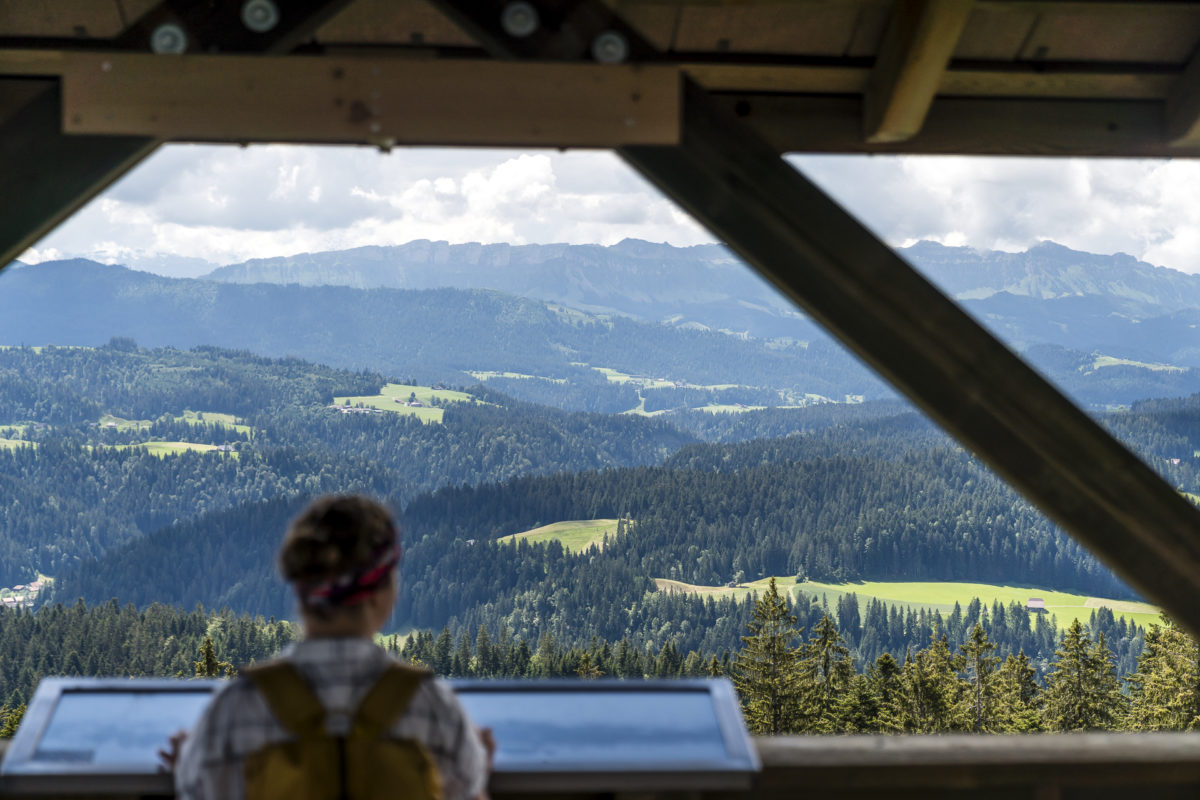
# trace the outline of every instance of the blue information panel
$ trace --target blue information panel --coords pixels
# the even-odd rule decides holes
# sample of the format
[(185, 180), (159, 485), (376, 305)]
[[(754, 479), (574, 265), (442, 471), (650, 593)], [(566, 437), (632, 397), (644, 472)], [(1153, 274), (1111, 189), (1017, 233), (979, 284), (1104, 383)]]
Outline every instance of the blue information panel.
[(219, 681), (88, 679), (55, 679), (42, 680), (0, 768), (0, 774), (153, 774), (161, 769), (156, 753), (176, 731), (192, 729)]
[[(747, 733), (733, 687), (725, 680), (637, 681), (478, 681), (450, 682), (475, 725), (492, 728), (497, 746), (492, 788), (497, 791), (605, 791), (745, 789), (758, 769), (757, 754)], [(0, 767), (0, 792), (18, 785), (26, 788), (85, 787), (93, 794), (109, 784), (124, 791), (169, 789), (169, 776), (161, 774), (157, 752), (174, 732), (193, 727), (219, 681), (84, 679), (44, 679)]]
[(199, 718), (210, 696), (207, 691), (163, 692), (134, 691), (77, 692), (63, 694), (33, 754), (32, 761), (47, 764), (134, 768), (154, 771), (158, 768), (157, 750), (164, 747), (169, 737), (177, 731), (190, 729)]
[[(756, 751), (746, 730), (732, 685), (727, 680), (681, 680), (669, 681), (454, 681), (454, 689), (475, 725), (492, 728), (497, 745), (495, 761), (496, 777), (506, 790), (605, 786), (612, 790), (669, 788), (684, 790), (747, 787), (759, 767)], [(557, 776), (557, 781), (538, 780), (538, 776)]]

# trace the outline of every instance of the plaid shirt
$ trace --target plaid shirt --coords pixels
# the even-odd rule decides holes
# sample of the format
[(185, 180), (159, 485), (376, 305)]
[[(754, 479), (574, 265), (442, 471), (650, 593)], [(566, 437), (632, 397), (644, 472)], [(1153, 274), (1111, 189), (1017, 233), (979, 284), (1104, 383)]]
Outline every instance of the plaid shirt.
[[(181, 800), (244, 800), (243, 768), (246, 757), (268, 745), (287, 741), (292, 737), (279, 725), (264, 699), (247, 678), (235, 678), (219, 690), (182, 747), (175, 770), (176, 796)], [(451, 690), (444, 683), (432, 679), (425, 681), (389, 733), (395, 738), (419, 741), (426, 747), (439, 771), (443, 787), (443, 800), (468, 800), (484, 791), (487, 779), (486, 754), (477, 734)], [(314, 690), (327, 710), (326, 726), (332, 736), (345, 733), (361, 700), (391, 662), (391, 656), (372, 642), (363, 638), (307, 639), (284, 652), (281, 657), (295, 666)]]

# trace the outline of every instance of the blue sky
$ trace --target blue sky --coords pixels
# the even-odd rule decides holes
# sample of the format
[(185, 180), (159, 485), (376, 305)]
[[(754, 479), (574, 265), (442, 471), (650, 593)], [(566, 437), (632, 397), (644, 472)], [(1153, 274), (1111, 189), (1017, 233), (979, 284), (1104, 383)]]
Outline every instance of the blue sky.
[[(683, 245), (712, 241), (712, 237), (610, 153), (407, 148), (384, 154), (371, 149), (338, 147), (167, 145), (21, 257), (28, 262), (79, 256), (175, 275), (197, 275), (217, 265), (248, 259), (374, 244), (396, 244), (418, 238), (513, 243), (614, 243), (628, 236)], [(1194, 162), (938, 157), (802, 156), (789, 159), (888, 242), (900, 246), (923, 238), (984, 249), (1022, 250), (1045, 239), (1096, 253), (1126, 252), (1152, 263), (1200, 273), (1200, 165)]]

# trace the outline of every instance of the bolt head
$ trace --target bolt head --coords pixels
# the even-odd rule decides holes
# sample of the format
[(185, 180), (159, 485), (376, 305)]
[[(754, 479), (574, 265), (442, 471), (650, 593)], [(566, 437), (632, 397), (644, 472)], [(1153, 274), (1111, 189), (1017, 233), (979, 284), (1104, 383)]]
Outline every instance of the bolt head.
[(538, 29), (540, 22), (538, 13), (535, 7), (525, 0), (515, 0), (504, 7), (501, 17), (501, 26), (506, 33), (515, 38), (526, 38)]
[(592, 43), (591, 52), (594, 59), (599, 63), (614, 64), (625, 62), (629, 55), (629, 44), (624, 35), (615, 31), (604, 31), (596, 36)]
[(242, 7), (241, 15), (242, 21), (246, 28), (256, 33), (265, 33), (274, 28), (279, 23), (279, 11), (275, 3), (270, 0), (246, 0)]
[(186, 51), (188, 44), (188, 36), (182, 26), (176, 23), (163, 23), (154, 29), (150, 38), (150, 47), (153, 52), (159, 54), (181, 54)]

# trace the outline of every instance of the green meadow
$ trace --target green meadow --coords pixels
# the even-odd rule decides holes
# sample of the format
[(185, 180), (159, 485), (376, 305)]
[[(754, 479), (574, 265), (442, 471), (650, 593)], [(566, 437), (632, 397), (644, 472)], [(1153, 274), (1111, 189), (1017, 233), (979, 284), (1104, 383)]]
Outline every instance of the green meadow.
[[(442, 403), (469, 402), (475, 400), (472, 396), (463, 392), (441, 389), (436, 389), (432, 387), (389, 383), (382, 388), (379, 394), (370, 396), (334, 397), (334, 404), (341, 405), (360, 406), (414, 416), (424, 421), (441, 423), (443, 415), (443, 409), (439, 407), (431, 407), (430, 404), (435, 397)], [(420, 407), (407, 406), (411, 398), (422, 403)]]
[(478, 380), (485, 382), (491, 378), (528, 379), (540, 380), (558, 384), (565, 384), (568, 380), (564, 378), (551, 378), (547, 377), (515, 372), (481, 371), (471, 371), (468, 373)]
[(37, 443), (18, 439), (0, 438), (0, 449), (6, 449), (10, 450), (22, 447), (37, 447)]
[(1131, 366), (1138, 367), (1154, 371), (1177, 372), (1183, 372), (1185, 368), (1167, 364), (1142, 362), (1126, 359), (1102, 355), (1097, 356), (1093, 364), (1093, 369), (1097, 369), (1112, 366)]
[[(176, 441), (150, 441), (141, 443), (128, 445), (108, 445), (114, 449), (122, 450), (131, 449), (142, 449), (156, 456), (163, 457), (180, 454), (186, 452), (210, 452), (218, 450), (216, 445)], [(238, 458), (238, 452), (228, 452), (222, 453)]]
[(219, 412), (186, 410), (183, 415), (176, 417), (176, 421), (181, 421), (196, 424), (214, 424), (235, 430), (240, 433), (247, 434), (252, 433), (252, 427), (244, 424), (235, 415)]
[(579, 552), (593, 545), (602, 546), (605, 534), (611, 537), (617, 535), (618, 519), (597, 519), (591, 520), (561, 521), (512, 535), (501, 537), (498, 542), (513, 542), (523, 539), (535, 543), (541, 543), (557, 539), (569, 552)]
[[(842, 595), (855, 593), (863, 607), (872, 599), (907, 608), (925, 608), (950, 614), (956, 602), (964, 608), (976, 597), (989, 607), (996, 600), (1005, 605), (1015, 601), (1023, 605), (1031, 598), (1042, 598), (1048, 614), (1056, 616), (1059, 627), (1063, 627), (1076, 617), (1085, 623), (1094, 609), (1104, 607), (1111, 609), (1115, 615), (1142, 626), (1159, 621), (1159, 608), (1147, 603), (1094, 597), (1033, 587), (961, 582), (880, 582), (828, 583), (808, 581), (799, 584), (792, 578), (776, 578), (778, 586), (792, 593), (801, 592), (826, 600), (832, 608)], [(765, 590), (769, 578), (733, 587), (699, 586), (663, 579), (654, 579), (661, 590), (718, 595), (741, 595)]]

